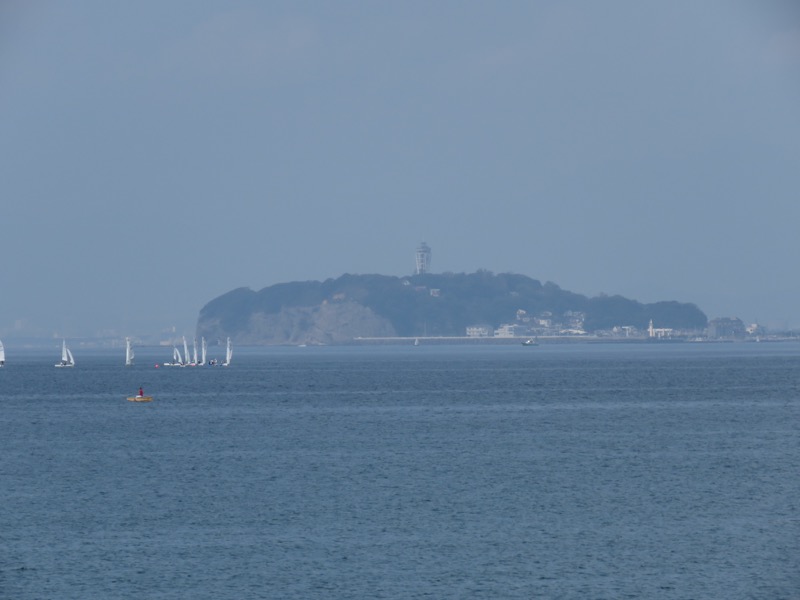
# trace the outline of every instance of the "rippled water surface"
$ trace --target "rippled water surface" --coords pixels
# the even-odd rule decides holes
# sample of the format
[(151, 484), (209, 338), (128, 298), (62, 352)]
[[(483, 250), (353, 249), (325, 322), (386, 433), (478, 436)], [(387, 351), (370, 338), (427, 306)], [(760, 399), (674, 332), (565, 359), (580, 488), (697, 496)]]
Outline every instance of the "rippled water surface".
[[(168, 358), (164, 349), (138, 348), (136, 367), (124, 368), (121, 353), (78, 351), (75, 369), (53, 369), (58, 352), (17, 354), (6, 344), (8, 362), (0, 374), (0, 599), (205, 598), (797, 598), (800, 593), (800, 436), (800, 345), (779, 344), (486, 347), (420, 347), (238, 349), (231, 367), (153, 368)], [(149, 404), (127, 402), (140, 385), (156, 399)]]

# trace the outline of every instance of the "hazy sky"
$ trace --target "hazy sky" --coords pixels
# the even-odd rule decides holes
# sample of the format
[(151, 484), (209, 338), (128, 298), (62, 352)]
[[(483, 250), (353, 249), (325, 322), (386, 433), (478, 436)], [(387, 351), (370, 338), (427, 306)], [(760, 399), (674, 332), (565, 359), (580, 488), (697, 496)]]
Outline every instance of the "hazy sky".
[(283, 281), (333, 278), (345, 273), (411, 274), (415, 247), (424, 240), (432, 247), (432, 271), (472, 272), (478, 269), (524, 274), (584, 294), (620, 294), (645, 302), (670, 299), (697, 303), (710, 317), (734, 316), (775, 326), (800, 327), (800, 2), (774, 0), (581, 1), (477, 2), (464, 1), (139, 1), (135, 2), (4, 0), (0, 4), (0, 283), (0, 336), (40, 334), (75, 336), (113, 330), (122, 335), (157, 331), (171, 325), (190, 333), (203, 304), (237, 286), (258, 289)]

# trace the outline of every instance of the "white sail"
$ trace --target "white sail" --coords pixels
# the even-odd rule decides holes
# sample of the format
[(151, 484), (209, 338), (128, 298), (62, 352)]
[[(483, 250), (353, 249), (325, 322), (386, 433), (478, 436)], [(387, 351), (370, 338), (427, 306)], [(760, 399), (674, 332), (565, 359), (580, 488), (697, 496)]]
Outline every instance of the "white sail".
[(61, 361), (54, 366), (56, 367), (73, 367), (75, 363), (71, 351), (67, 347), (66, 342), (64, 339), (62, 342), (62, 346)]
[(4, 347), (2, 341), (0, 341), (0, 367), (4, 366), (5, 360), (5, 352)]
[(197, 363), (201, 366), (206, 365), (207, 345), (206, 341), (204, 337), (201, 337), (201, 359), (199, 363)]
[(198, 356), (197, 341), (196, 336), (193, 341), (193, 364), (197, 365), (198, 363)]
[(173, 355), (172, 362), (167, 362), (163, 363), (163, 366), (167, 366), (171, 367), (176, 366), (182, 366), (182, 359), (179, 351), (177, 347), (173, 345)]
[(185, 336), (183, 338), (184, 360), (184, 365), (190, 362), (190, 357), (189, 353), (188, 346)]
[(129, 337), (126, 337), (126, 351), (125, 366), (129, 366), (133, 365), (134, 353), (131, 341)]
[(226, 356), (225, 363), (224, 361), (223, 366), (229, 366), (232, 356), (232, 351), (231, 340), (229, 336), (227, 339)]

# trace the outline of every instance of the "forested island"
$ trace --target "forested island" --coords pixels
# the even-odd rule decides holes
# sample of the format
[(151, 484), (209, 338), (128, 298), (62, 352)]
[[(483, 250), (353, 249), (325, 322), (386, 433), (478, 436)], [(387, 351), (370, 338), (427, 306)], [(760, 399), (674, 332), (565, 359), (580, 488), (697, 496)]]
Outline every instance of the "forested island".
[(589, 297), (562, 289), (552, 282), (544, 283), (523, 275), (480, 271), (473, 273), (423, 274), (403, 277), (347, 274), (335, 279), (275, 284), (258, 291), (247, 288), (236, 289), (214, 299), (201, 309), (196, 334), (211, 339), (231, 338), (238, 344), (261, 345), (299, 344), (346, 344), (360, 338), (493, 336), (497, 327), (514, 335), (533, 335), (560, 332), (566, 335), (592, 334), (604, 331), (644, 331), (654, 323), (660, 328), (687, 331), (702, 331), (707, 325), (707, 316), (695, 304), (667, 301), (645, 304), (618, 295)]

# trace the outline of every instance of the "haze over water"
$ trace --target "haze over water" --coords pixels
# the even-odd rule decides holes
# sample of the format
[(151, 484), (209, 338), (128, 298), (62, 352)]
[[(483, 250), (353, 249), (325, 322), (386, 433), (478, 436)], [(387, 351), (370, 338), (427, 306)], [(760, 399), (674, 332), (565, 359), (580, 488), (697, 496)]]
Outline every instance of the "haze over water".
[[(800, 346), (767, 344), (488, 347), (287, 348), (238, 351), (231, 367), (153, 369), (153, 363), (166, 361), (165, 349), (137, 349), (137, 366), (126, 369), (118, 352), (77, 355), (75, 369), (55, 369), (49, 352), (17, 356), (0, 370), (0, 506), (0, 596), (11, 598), (339, 598), (793, 598), (798, 588), (800, 478), (797, 474)], [(149, 405), (125, 401), (140, 385), (156, 399)]]
[(207, 302), (233, 289), (339, 277), (344, 273), (407, 276), (414, 271), (414, 247), (424, 240), (433, 248), (433, 272), (517, 272), (588, 296), (617, 294), (646, 303), (668, 300), (696, 303), (710, 318), (729, 316), (775, 328), (800, 327), (800, 279), (793, 277), (800, 248), (796, 225), (800, 220), (800, 4), (795, 0), (740, 0), (468, 2), (450, 0), (377, 3), (365, 1), (139, 0), (135, 2), (2, 0), (0, 6), (0, 175), (4, 195), (0, 232), (0, 338), (148, 337), (176, 327), (178, 335), (193, 333), (199, 311)]

